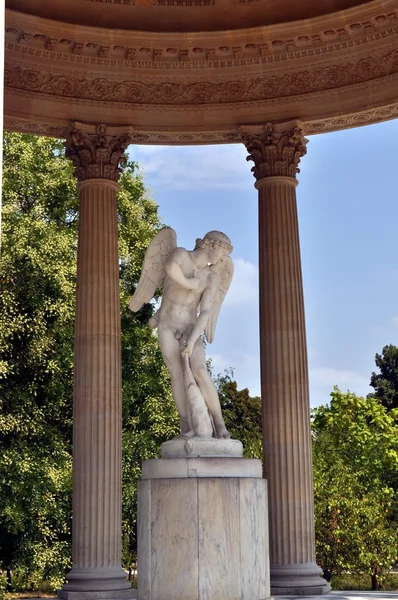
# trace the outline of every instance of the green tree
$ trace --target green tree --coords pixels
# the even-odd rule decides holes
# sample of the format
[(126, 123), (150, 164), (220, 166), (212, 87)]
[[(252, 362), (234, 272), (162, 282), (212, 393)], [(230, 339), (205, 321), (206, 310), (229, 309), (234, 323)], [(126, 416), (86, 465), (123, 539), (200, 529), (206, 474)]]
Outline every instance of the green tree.
[(262, 442), (262, 426), (261, 399), (258, 397), (251, 397), (247, 388), (238, 391), (238, 384), (233, 378), (233, 370), (226, 370), (223, 375), (220, 374), (214, 378), (215, 383), (219, 396), (227, 429), (231, 434), (231, 438), (240, 440), (244, 447), (244, 456), (250, 458), (262, 458), (263, 449)]
[(374, 398), (360, 398), (348, 392), (343, 393), (335, 387), (330, 404), (313, 409), (313, 444), (314, 481), (317, 558), (324, 570), (330, 574), (339, 574), (345, 571), (358, 571), (368, 573), (372, 579), (372, 587), (376, 590), (377, 580), (398, 560), (398, 411), (388, 411)]
[(375, 391), (372, 395), (379, 400), (384, 407), (389, 410), (398, 408), (398, 347), (390, 344), (384, 347), (381, 354), (375, 354), (375, 361), (376, 365), (380, 371), (380, 373), (373, 372), (371, 376), (370, 385)]
[(6, 135), (4, 140), (2, 253), (0, 261), (0, 469), (0, 539), (1, 559), (5, 567), (20, 565), (28, 574), (27, 580), (33, 587), (38, 578), (45, 577), (56, 586), (60, 572), (68, 567), (70, 551), (71, 439), (71, 392), (75, 277), (77, 193), (69, 163), (62, 159), (63, 149), (61, 142), (30, 136)]
[[(70, 564), (72, 391), (78, 196), (70, 162), (66, 160), (62, 143), (54, 139), (6, 133), (4, 142), (2, 255), (0, 261), (0, 560), (3, 565), (21, 573), (27, 585), (35, 587), (40, 579), (46, 579), (57, 588)], [(140, 459), (157, 455), (159, 444), (177, 430), (177, 416), (171, 397), (169, 380), (160, 357), (156, 337), (146, 324), (154, 310), (147, 304), (135, 317), (127, 310), (127, 303), (137, 281), (145, 250), (160, 225), (156, 205), (147, 195), (142, 179), (133, 163), (129, 163), (120, 181), (118, 208), (122, 322), (123, 388), (123, 513), (124, 555), (126, 562), (135, 546), (135, 483), (140, 473)]]

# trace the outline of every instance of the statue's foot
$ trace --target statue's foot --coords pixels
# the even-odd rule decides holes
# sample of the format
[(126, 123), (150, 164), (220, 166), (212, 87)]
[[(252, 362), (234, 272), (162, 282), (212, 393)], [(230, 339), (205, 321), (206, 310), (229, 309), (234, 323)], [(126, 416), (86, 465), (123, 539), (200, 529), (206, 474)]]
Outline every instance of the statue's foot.
[(224, 423), (223, 423), (219, 425), (216, 425), (216, 431), (218, 440), (219, 439), (230, 439), (231, 435), (227, 429), (226, 428)]

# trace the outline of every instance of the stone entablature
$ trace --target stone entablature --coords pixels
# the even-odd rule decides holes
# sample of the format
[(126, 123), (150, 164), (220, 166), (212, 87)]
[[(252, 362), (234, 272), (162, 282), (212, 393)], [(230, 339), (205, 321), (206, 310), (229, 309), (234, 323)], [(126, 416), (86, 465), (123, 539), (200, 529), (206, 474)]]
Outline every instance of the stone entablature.
[(374, 0), (353, 8), (305, 21), (230, 31), (187, 33), (153, 33), (71, 25), (7, 10), (5, 85), (5, 128), (56, 134), (67, 129), (69, 121), (102, 122), (106, 113), (108, 125), (123, 124), (134, 128), (135, 141), (142, 143), (225, 143), (239, 141), (240, 125), (253, 125), (299, 118), (307, 135), (374, 122), (396, 117), (398, 78), (398, 0)]

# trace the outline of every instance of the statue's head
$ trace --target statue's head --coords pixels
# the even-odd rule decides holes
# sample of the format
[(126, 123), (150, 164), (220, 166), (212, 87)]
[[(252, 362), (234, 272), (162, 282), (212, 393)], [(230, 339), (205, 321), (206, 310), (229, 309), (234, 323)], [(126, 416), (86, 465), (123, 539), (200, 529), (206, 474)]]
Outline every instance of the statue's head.
[(199, 238), (196, 241), (195, 249), (206, 250), (209, 256), (209, 260), (211, 264), (215, 264), (221, 260), (224, 256), (229, 254), (233, 251), (233, 247), (229, 238), (227, 235), (219, 231), (214, 230), (207, 233), (206, 234), (203, 239)]

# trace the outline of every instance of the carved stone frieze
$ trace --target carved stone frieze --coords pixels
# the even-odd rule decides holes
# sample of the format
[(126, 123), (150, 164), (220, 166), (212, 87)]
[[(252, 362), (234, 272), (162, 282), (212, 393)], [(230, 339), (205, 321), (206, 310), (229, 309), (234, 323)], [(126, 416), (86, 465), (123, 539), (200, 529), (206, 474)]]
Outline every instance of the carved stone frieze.
[(108, 128), (102, 124), (92, 128), (82, 124), (75, 123), (67, 132), (65, 145), (66, 151), (66, 156), (73, 162), (75, 169), (75, 175), (79, 181), (83, 181), (87, 179), (100, 178), (117, 181), (122, 170), (121, 167), (125, 162), (124, 153), (127, 147), (131, 142), (131, 135), (129, 131), (120, 132), (115, 130), (115, 128)]
[(295, 123), (277, 124), (267, 123), (264, 127), (262, 133), (246, 132), (242, 132), (242, 140), (249, 152), (248, 161), (253, 161), (254, 165), (251, 170), (257, 182), (265, 178), (275, 176), (282, 176), (294, 178), (299, 171), (299, 166), (300, 159), (307, 153), (306, 146), (308, 140), (304, 137), (302, 125), (297, 122)]
[(4, 80), (6, 88), (12, 88), (61, 97), (136, 104), (160, 105), (213, 104), (256, 101), (324, 91), (341, 88), (398, 73), (398, 48), (394, 48), (377, 55), (359, 58), (355, 61), (308, 69), (244, 78), (228, 81), (172, 81), (146, 82), (142, 80), (110, 80), (103, 77), (80, 77), (67, 74), (59, 74), (31, 68), (24, 69), (17, 65), (6, 64)]

